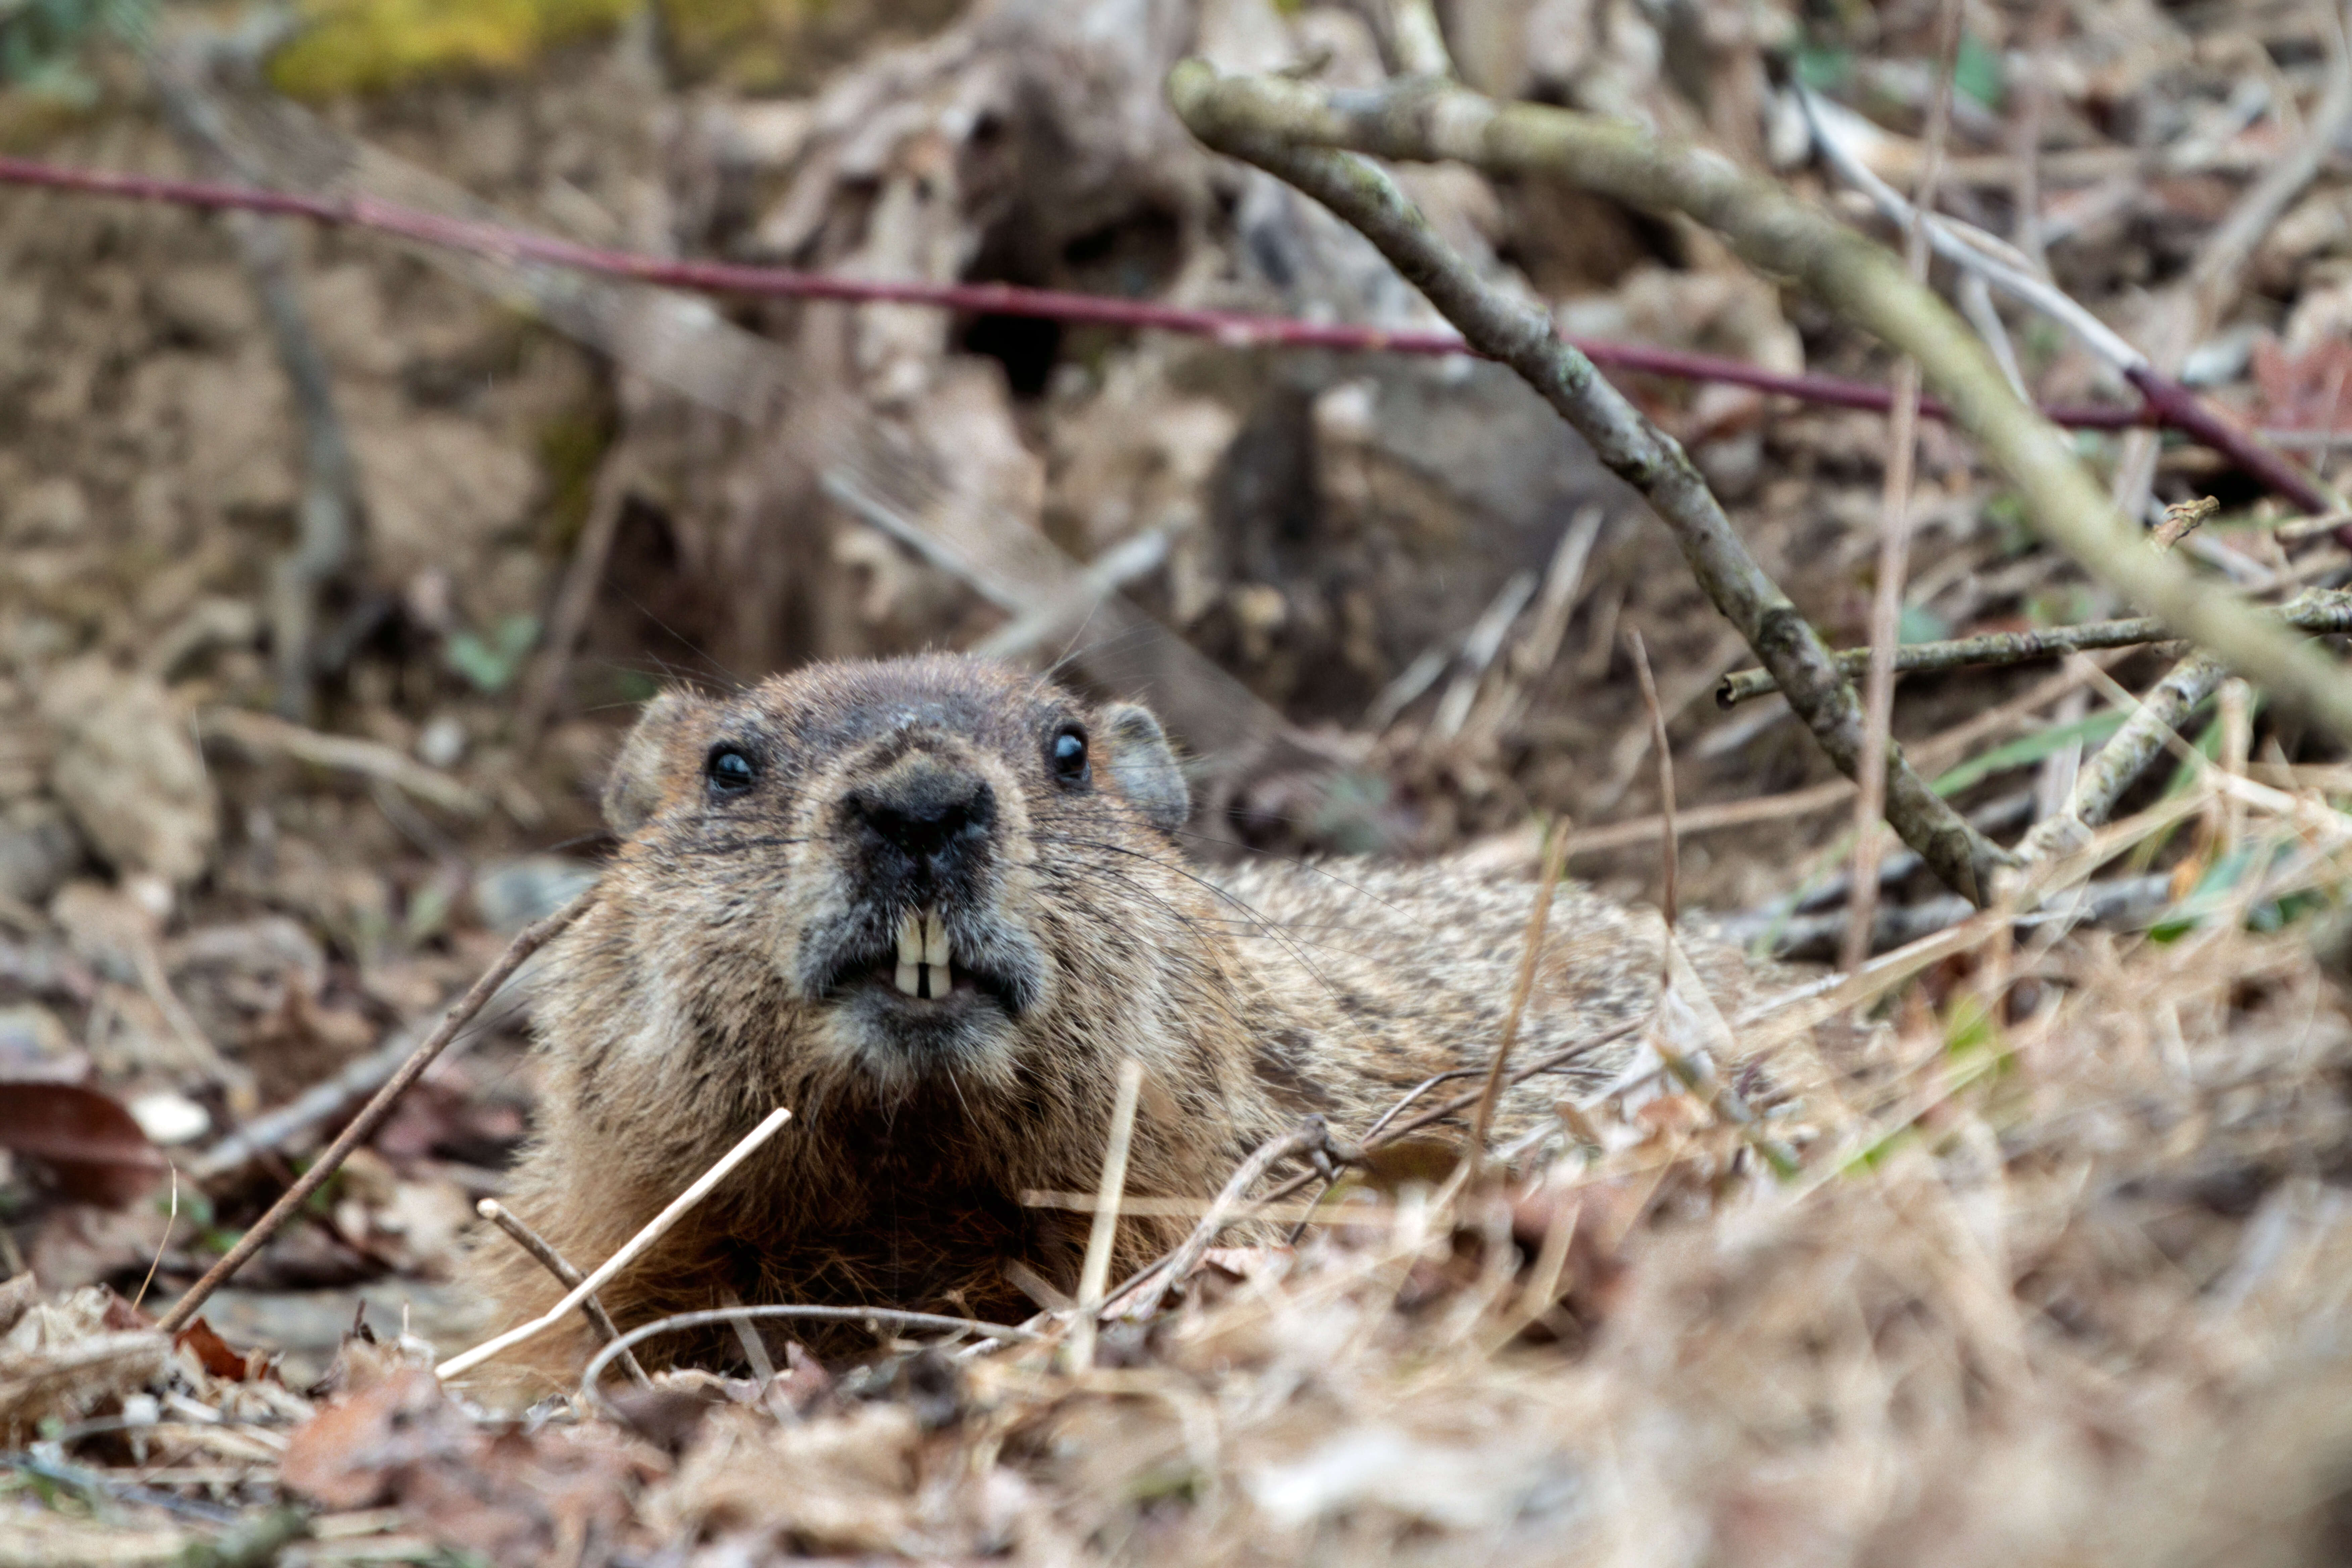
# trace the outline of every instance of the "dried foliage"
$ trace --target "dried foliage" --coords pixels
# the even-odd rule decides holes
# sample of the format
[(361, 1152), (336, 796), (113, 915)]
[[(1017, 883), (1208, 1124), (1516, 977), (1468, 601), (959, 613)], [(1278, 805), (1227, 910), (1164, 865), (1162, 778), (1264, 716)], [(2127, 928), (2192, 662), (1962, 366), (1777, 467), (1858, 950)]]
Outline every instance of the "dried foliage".
[[(285, 256), (364, 501), (349, 561), (309, 586), (304, 657), (289, 660), (282, 591), (304, 535), (306, 426), (248, 245), (214, 217), (5, 191), (0, 216), (0, 1568), (21, 1563), (757, 1563), (820, 1556), (1016, 1561), (2332, 1563), (2349, 1543), (2352, 977), (2344, 752), (2178, 647), (2027, 532), (1992, 472), (1951, 428), (1922, 429), (1895, 730), (1922, 777), (1986, 835), (2025, 837), (2039, 907), (1968, 917), (1905, 855), (1883, 864), (1883, 926), (1917, 940), (1772, 1012), (1729, 1017), (1677, 972), (1626, 1079), (1466, 1180), (1457, 1112), (1191, 1249), (1183, 1275), (1111, 1300), (1089, 1364), (1072, 1366), (1070, 1301), (1036, 1279), (1038, 1340), (981, 1344), (877, 1318), (867, 1354), (815, 1356), (772, 1320), (735, 1362), (511, 1413), (430, 1369), (501, 1331), (449, 1283), (530, 1121), (524, 964), (337, 1163), (318, 1157), (509, 944), (595, 876), (598, 789), (628, 707), (666, 679), (726, 684), (812, 658), (976, 646), (1154, 701), (1200, 763), (1202, 853), (1466, 855), (1465, 872), (1534, 871), (1548, 817), (1576, 874), (1628, 900), (1661, 893), (1658, 736), (1673, 749), (1680, 900), (1695, 926), (1836, 945), (1849, 795), (1769, 689), (1727, 714), (1706, 697), (1749, 659), (1624, 486), (1501, 365), (1248, 347), (1087, 325), (781, 300), (730, 306), (337, 232), (289, 231)], [(1936, 9), (1454, 0), (1441, 5), (976, 4), (335, 2), (268, 65), (312, 90), (401, 83), (307, 110), (215, 83), (218, 143), (249, 177), (522, 225), (597, 245), (944, 283), (1003, 281), (1412, 330), (1440, 320), (1356, 233), (1277, 181), (1195, 144), (1160, 94), (1184, 57), (1337, 100), (1444, 60), (1475, 92), (1636, 121), (1893, 238), (1815, 137), (1912, 199), (1933, 89)], [(2344, 45), (2317, 10), (2091, 4), (1965, 7), (1940, 214), (2335, 484), (2352, 356), (2352, 166), (2326, 138)], [(1402, 167), (1397, 184), (1481, 285), (1571, 331), (1883, 382), (1883, 351), (1709, 239), (1538, 174)], [(1626, 396), (1685, 450), (1746, 552), (1833, 647), (1865, 640), (1887, 423), (1736, 388), (1623, 375)], [(2286, 605), (2340, 659), (2342, 517), (2305, 521), (2205, 447), (2084, 433), (2077, 453), (2199, 526), (2168, 541), (2202, 588)], [(135, 62), (88, 49), (82, 108), (0, 87), (0, 139), (79, 166), (188, 173)], [(2138, 394), (2075, 330), (1969, 293), (1947, 257), (1928, 275), (2038, 401), (2127, 405)], [(158, 1320), (247, 1234), (255, 1255), (175, 1333)], [(1655, 668), (1654, 728), (1622, 634), (1638, 626)], [(1296, 1147), (1346, 1157), (1366, 1130), (1332, 1126)], [(1990, 647), (2067, 663), (1955, 663)], [(306, 1168), (317, 1190), (259, 1224)]]

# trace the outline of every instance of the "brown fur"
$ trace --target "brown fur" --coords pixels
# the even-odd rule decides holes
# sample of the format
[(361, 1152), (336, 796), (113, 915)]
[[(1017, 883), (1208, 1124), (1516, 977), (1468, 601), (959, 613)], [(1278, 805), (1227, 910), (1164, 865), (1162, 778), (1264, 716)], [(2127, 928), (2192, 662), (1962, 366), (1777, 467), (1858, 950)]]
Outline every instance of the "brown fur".
[[(721, 701), (669, 694), (652, 705), (624, 749), (606, 805), (624, 837), (594, 907), (552, 947), (536, 1018), (545, 1078), (541, 1126), (517, 1174), (512, 1205), (583, 1268), (609, 1255), (776, 1104), (795, 1119), (604, 1300), (623, 1325), (730, 1298), (887, 1305), (1018, 1320), (1030, 1310), (1003, 1268), (1013, 1258), (1066, 1287), (1075, 1279), (1086, 1216), (1022, 1205), (1024, 1189), (1091, 1190), (1099, 1173), (1118, 1062), (1132, 1056), (1148, 1070), (1129, 1178), (1136, 1194), (1210, 1193), (1253, 1148), (1312, 1108), (1356, 1132), (1430, 1073), (1482, 1060), (1498, 1037), (1528, 914), (1529, 884), (1448, 867), (1260, 864), (1218, 872), (1189, 865), (1170, 828), (1182, 819), (1181, 776), (1150, 716), (1130, 707), (1094, 710), (1034, 677), (964, 657), (814, 667)], [(887, 928), (853, 800), (912, 771), (986, 785), (996, 815), (955, 915), (957, 956), (996, 952), (1010, 973), (1035, 960), (1026, 1006), (972, 1009), (973, 1027), (914, 1048), (864, 1018), (895, 1016), (890, 994), (852, 1005), (813, 993), (812, 966), (855, 933)], [(1660, 923), (1570, 886), (1558, 892), (1546, 962), (1519, 1038), (1529, 1057), (1622, 1022), (1650, 1004), (1660, 971)], [(532, 1263), (494, 1249), (487, 1266), (506, 1314), (542, 1310), (557, 1289)], [(705, 778), (706, 758), (726, 742), (757, 754), (758, 784), (728, 798)], [(1181, 1221), (1128, 1221), (1120, 1230), (1121, 1271), (1174, 1244)], [(1052, 775), (1051, 737), (1072, 724), (1087, 731), (1092, 773), (1077, 786)], [(1559, 1089), (1556, 1079), (1514, 1092), (1511, 1120), (1538, 1115)], [(547, 1371), (577, 1367), (577, 1338), (537, 1351)], [(1737, 983), (1738, 956), (1716, 950), (1702, 965)]]

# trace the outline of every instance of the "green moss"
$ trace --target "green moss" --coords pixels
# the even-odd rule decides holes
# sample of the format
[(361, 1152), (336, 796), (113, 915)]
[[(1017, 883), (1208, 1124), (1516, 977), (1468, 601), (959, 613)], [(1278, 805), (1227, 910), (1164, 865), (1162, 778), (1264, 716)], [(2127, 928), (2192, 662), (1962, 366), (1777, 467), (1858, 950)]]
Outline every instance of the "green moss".
[(555, 45), (615, 25), (637, 8), (641, 0), (302, 0), (306, 26), (269, 63), (272, 84), (294, 97), (315, 100), (352, 92), (381, 90), (434, 75), (519, 69)]
[(876, 44), (908, 40), (938, 31), (962, 11), (965, 0), (657, 0), (667, 38), (677, 62), (691, 76), (719, 79), (746, 90), (781, 93), (811, 91), (833, 69), (862, 57)]

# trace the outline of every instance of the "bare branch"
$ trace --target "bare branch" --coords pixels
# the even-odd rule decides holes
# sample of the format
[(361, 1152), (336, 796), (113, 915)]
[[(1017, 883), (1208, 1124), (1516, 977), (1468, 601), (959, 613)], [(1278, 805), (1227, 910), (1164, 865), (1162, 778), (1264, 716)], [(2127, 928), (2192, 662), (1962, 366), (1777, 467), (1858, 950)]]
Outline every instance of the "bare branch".
[[(2019, 489), (2038, 530), (2101, 582), (2225, 659), (2282, 703), (2352, 737), (2352, 683), (2335, 664), (2171, 559), (2141, 547), (2138, 531), (2099, 490), (2056, 428), (2017, 398), (1984, 346), (1938, 298), (1911, 281), (1886, 250), (1706, 150), (1662, 142), (1636, 127), (1546, 106), (1499, 103), (1450, 84), (1416, 80), (1369, 90), (1326, 90), (1290, 81), (1219, 77), (1213, 66), (1192, 60), (1171, 74), (1171, 94), (1190, 126), (1213, 144), (1298, 160), (1301, 146), (1341, 148), (1406, 160), (1457, 159), (1493, 173), (1545, 173), (1642, 209), (1682, 213), (1720, 232), (1745, 261), (1769, 276), (1794, 279), (1869, 331), (1916, 358), (1960, 421)], [(1351, 173), (1339, 183), (1372, 195), (1364, 175)]]
[[(584, 1276), (537, 1232), (494, 1198), (483, 1198), (477, 1205), (477, 1213), (490, 1222), (551, 1273), (568, 1290), (582, 1285)], [(597, 1296), (592, 1292), (580, 1302), (581, 1310), (601, 1343), (609, 1344), (619, 1337), (618, 1329)], [(641, 1386), (650, 1386), (651, 1381), (633, 1353), (624, 1349), (619, 1357), (632, 1381)]]
[[(1865, 766), (1860, 707), (1813, 628), (1750, 556), (1686, 454), (1601, 376), (1587, 358), (1559, 340), (1545, 314), (1489, 287), (1435, 236), (1421, 215), (1381, 170), (1360, 159), (1292, 144), (1292, 132), (1328, 131), (1320, 100), (1279, 84), (1244, 79), (1221, 80), (1205, 63), (1187, 62), (1171, 78), (1171, 98), (1194, 133), (1213, 147), (1257, 164), (1315, 197), (1361, 231), (1476, 347), (1517, 370), (1587, 439), (1603, 463), (1643, 492), (1675, 536), (1694, 574), (1717, 606), (1748, 642), (1832, 761), (1851, 777)], [(1967, 826), (1890, 746), (1885, 754), (1889, 821), (1954, 889), (1977, 900), (1990, 897), (1991, 869), (2009, 861), (2006, 852)], [(1433, 87), (1438, 101), (1485, 104), (1476, 96)], [(1425, 100), (1410, 95), (1398, 100), (1409, 109)]]
[[(1937, 672), (1971, 666), (2021, 663), (2078, 651), (2120, 647), (2176, 640), (2174, 632), (2154, 617), (2135, 617), (2023, 632), (1989, 634), (1963, 638), (1905, 645), (1896, 651), (1895, 668), (1897, 672)], [(2272, 613), (2282, 625), (2322, 635), (2352, 632), (2352, 593), (2332, 590), (2307, 594)], [(1716, 691), (1717, 703), (1727, 710), (1777, 689), (1769, 671), (1751, 668), (1727, 676)], [(1851, 676), (1867, 669), (1868, 648), (1841, 649), (1833, 656), (1842, 670)]]

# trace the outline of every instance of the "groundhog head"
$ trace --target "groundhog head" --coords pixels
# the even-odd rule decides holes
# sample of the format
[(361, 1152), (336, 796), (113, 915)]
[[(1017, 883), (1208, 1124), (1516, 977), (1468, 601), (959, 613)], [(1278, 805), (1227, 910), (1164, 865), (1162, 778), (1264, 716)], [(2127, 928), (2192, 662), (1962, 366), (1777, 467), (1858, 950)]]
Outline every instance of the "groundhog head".
[(943, 1079), (964, 1089), (1022, 1081), (1024, 1053), (1071, 1049), (1101, 1027), (1100, 1010), (1137, 1005), (1150, 956), (1132, 950), (1165, 921), (1137, 915), (1167, 903), (1182, 869), (1172, 837), (1190, 809), (1183, 776), (1158, 722), (1140, 706), (1093, 707), (1034, 675), (967, 658), (940, 656), (813, 667), (722, 699), (671, 691), (650, 703), (621, 751), (604, 798), (606, 818), (624, 841), (617, 858), (641, 948), (694, 956), (654, 982), (681, 993), (664, 1000), (689, 1017), (761, 1020), (740, 1037), (782, 1075), (898, 1094)]

